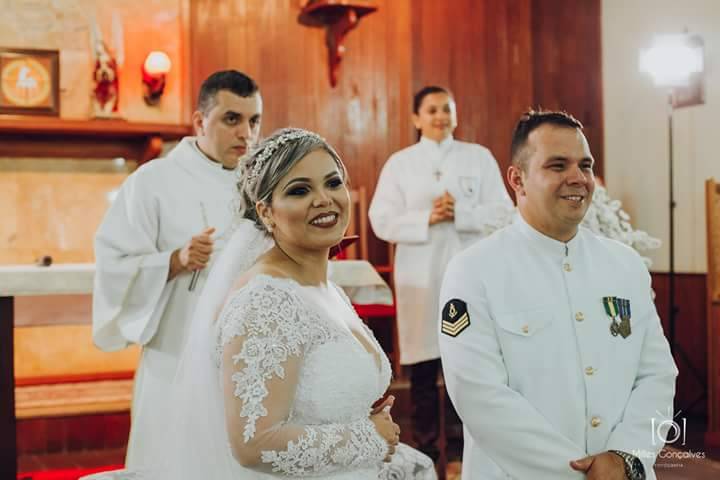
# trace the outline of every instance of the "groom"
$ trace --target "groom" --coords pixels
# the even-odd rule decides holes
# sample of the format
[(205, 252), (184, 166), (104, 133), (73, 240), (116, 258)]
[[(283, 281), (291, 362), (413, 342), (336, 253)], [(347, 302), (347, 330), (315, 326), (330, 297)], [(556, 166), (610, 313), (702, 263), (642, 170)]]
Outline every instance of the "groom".
[(132, 423), (126, 462), (128, 468), (151, 464), (162, 434), (168, 426), (165, 414), (169, 401), (167, 397), (185, 341), (186, 331), (205, 280), (205, 272), (213, 252), (221, 248), (230, 231), (237, 180), (235, 169), (239, 160), (257, 141), (261, 125), (262, 99), (257, 85), (249, 76), (237, 71), (218, 71), (207, 78), (200, 88), (197, 110), (191, 115), (196, 137), (186, 137), (165, 157), (143, 166), (127, 178), (96, 233), (95, 250), (97, 266), (93, 295), (93, 340), (99, 348), (106, 351), (120, 350), (131, 344), (143, 345), (142, 357), (136, 374), (132, 410)]
[(447, 267), (441, 291), (440, 345), (447, 388), (465, 427), (465, 453), (464, 480), (526, 479), (541, 480), (655, 480), (653, 466), (670, 427), (677, 370), (652, 299), (650, 276), (640, 256), (633, 249), (579, 227), (589, 206), (594, 190), (593, 157), (579, 121), (564, 112), (530, 112), (522, 116), (513, 135), (508, 182), (515, 192), (520, 214), (512, 225), (489, 236), (455, 257)]

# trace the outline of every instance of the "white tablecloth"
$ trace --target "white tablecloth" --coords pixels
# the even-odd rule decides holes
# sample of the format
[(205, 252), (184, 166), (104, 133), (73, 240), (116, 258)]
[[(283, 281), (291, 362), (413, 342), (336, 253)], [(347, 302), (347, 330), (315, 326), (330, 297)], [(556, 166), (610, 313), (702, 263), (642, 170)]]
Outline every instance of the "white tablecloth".
[[(78, 294), (92, 294), (95, 265), (90, 263), (82, 264), (60, 264), (43, 267), (32, 265), (0, 265), (0, 296), (32, 296)], [(330, 261), (329, 278), (344, 289), (354, 304), (392, 304), (392, 294), (387, 284), (368, 261), (361, 260)]]
[(372, 304), (393, 305), (393, 299), (392, 293), (388, 285), (369, 262), (362, 260), (340, 260), (338, 261), (331, 261), (329, 265), (329, 276), (331, 280), (343, 288), (348, 296), (354, 304)]

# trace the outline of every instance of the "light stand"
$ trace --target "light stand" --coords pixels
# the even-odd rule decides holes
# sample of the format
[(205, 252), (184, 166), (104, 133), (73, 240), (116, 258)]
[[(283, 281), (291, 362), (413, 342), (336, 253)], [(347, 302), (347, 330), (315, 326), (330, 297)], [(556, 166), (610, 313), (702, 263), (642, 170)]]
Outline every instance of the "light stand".
[(676, 304), (675, 287), (675, 269), (674, 220), (676, 204), (674, 194), (674, 166), (673, 143), (673, 127), (674, 99), (673, 90), (671, 89), (668, 95), (668, 133), (669, 155), (668, 171), (669, 175), (669, 257), (668, 284), (669, 296), (668, 327), (669, 325), (668, 339), (671, 350), (674, 356), (676, 354), (675, 333), (676, 317), (678, 312), (678, 308)]
[[(674, 193), (674, 170), (673, 115), (675, 108), (703, 104), (702, 84), (698, 75), (703, 72), (703, 57), (702, 38), (686, 34), (667, 35), (657, 36), (654, 46), (641, 52), (640, 61), (640, 70), (649, 73), (653, 78), (656, 85), (668, 88), (668, 146), (669, 201), (668, 205), (669, 225), (668, 313), (668, 340), (672, 353), (678, 363), (682, 359), (701, 386), (705, 386), (705, 380), (693, 366), (689, 358), (676, 342), (676, 323), (679, 309), (676, 303), (675, 284), (676, 277), (675, 266), (675, 213), (676, 203)], [(706, 395), (707, 389), (703, 387), (703, 393), (685, 409), (690, 409)]]

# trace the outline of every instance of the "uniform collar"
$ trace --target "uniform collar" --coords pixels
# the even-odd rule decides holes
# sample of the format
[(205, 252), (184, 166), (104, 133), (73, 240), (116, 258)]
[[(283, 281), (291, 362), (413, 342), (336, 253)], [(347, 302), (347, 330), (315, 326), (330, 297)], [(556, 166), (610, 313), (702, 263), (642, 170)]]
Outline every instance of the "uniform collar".
[(451, 134), (440, 142), (437, 142), (426, 137), (421, 137), (419, 143), (427, 148), (431, 148), (439, 150), (442, 152), (448, 151), (452, 146), (454, 142), (454, 138)]
[(546, 235), (537, 230), (526, 222), (521, 213), (517, 214), (513, 226), (519, 232), (535, 247), (547, 254), (554, 257), (568, 257), (577, 254), (580, 244), (580, 228), (575, 236), (569, 242), (561, 242)]

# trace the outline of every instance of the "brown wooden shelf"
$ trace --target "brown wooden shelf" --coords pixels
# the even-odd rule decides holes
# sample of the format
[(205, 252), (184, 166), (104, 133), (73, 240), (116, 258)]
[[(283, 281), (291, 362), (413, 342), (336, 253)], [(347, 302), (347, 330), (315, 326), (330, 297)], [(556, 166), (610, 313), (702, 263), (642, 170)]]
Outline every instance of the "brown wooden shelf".
[(163, 141), (177, 140), (193, 133), (190, 125), (163, 124), (131, 122), (119, 119), (103, 119), (83, 120), (63, 119), (55, 117), (32, 117), (5, 115), (0, 115), (0, 156), (13, 157), (40, 157), (107, 158), (122, 157), (135, 160), (141, 163), (157, 156), (161, 150)]
[(85, 135), (118, 138), (159, 136), (166, 140), (178, 139), (190, 134), (192, 128), (188, 125), (179, 125), (129, 122), (121, 119), (95, 120), (84, 120), (62, 119), (54, 117), (34, 117), (30, 118), (21, 116), (0, 115), (0, 135), (11, 134), (49, 135), (64, 134), (79, 136)]

